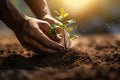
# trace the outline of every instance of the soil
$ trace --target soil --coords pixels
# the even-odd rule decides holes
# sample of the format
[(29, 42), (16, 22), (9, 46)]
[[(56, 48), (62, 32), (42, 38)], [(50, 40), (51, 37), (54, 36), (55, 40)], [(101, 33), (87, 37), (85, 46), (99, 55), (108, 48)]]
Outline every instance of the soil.
[(0, 36), (0, 80), (120, 80), (120, 37), (119, 35), (101, 34), (98, 34), (94, 35), (85, 35), (81, 36), (77, 39), (73, 41), (73, 48), (61, 53), (57, 53), (56, 55), (38, 55), (41, 53), (35, 53), (31, 51), (26, 50), (22, 47), (14, 36)]

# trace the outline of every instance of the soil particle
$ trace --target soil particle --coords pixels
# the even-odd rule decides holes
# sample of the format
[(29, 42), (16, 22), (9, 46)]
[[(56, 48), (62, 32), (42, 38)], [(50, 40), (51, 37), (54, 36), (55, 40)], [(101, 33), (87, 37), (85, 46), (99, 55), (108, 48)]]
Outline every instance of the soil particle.
[[(21, 46), (14, 38), (9, 43), (8, 38), (8, 37), (1, 38), (0, 41), (0, 70), (1, 68), (0, 75), (0, 80), (120, 80), (120, 75), (119, 77), (120, 71), (120, 40), (119, 36), (114, 36), (114, 38), (110, 35), (91, 35), (87, 36), (83, 36), (72, 42), (74, 43), (75, 42), (79, 43), (73, 48), (75, 49), (70, 49), (64, 52), (58, 53), (55, 55), (40, 55), (40, 53), (36, 53), (26, 50), (23, 48)], [(43, 53), (41, 53), (41, 54), (45, 54)], [(3, 41), (8, 41), (6, 42)]]

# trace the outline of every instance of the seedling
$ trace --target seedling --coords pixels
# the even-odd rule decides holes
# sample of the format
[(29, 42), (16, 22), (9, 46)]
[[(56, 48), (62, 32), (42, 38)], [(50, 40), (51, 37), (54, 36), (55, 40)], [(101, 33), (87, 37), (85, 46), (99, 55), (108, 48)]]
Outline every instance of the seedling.
[[(61, 25), (56, 25), (56, 24), (54, 24), (51, 26), (51, 29), (50, 29), (50, 34), (54, 34), (58, 28), (62, 29), (63, 31), (58, 35), (63, 36), (63, 43), (64, 43), (64, 47), (65, 47), (65, 49), (67, 49), (67, 43), (68, 43), (68, 41), (70, 41), (70, 39), (74, 39), (78, 37), (74, 35), (70, 35), (69, 32), (73, 30), (73, 26), (71, 26), (71, 24), (75, 24), (76, 23), (76, 20), (75, 19), (66, 20), (66, 18), (68, 17), (69, 14), (65, 12), (65, 10), (63, 8), (60, 8), (60, 10), (58, 11), (55, 10), (54, 12), (55, 12), (55, 13), (57, 16), (54, 17), (62, 23)], [(68, 33), (69, 35), (66, 34)], [(68, 36), (69, 38), (67, 38)], [(66, 40), (69, 39), (69, 40)], [(66, 35), (67, 35), (67, 36)]]

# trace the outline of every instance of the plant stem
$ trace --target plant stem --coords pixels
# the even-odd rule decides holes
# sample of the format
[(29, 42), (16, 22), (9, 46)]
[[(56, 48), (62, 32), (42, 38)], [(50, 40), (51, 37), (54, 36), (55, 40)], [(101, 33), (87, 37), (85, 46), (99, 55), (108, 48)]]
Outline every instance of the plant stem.
[(67, 30), (63, 29), (64, 41), (64, 45), (65, 49), (67, 49), (67, 45), (66, 38), (66, 31)]

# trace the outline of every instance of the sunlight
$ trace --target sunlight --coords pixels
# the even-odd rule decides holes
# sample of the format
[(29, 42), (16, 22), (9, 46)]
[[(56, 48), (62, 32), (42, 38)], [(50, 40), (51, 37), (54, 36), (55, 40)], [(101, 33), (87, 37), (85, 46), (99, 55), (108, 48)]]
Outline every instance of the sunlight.
[(81, 12), (87, 9), (88, 9), (93, 5), (95, 5), (93, 4), (97, 1), (95, 0), (62, 0), (64, 7), (68, 10), (73, 13)]
[[(116, 10), (116, 13), (118, 13), (118, 12), (116, 9), (118, 9), (119, 9), (119, 2), (115, 0), (115, 3), (114, 0), (109, 1), (111, 0), (48, 0), (49, 3), (51, 7), (51, 11), (53, 15), (54, 14), (53, 11), (55, 10), (59, 10), (60, 8), (64, 8), (67, 13), (69, 13), (70, 17), (72, 17), (83, 20), (83, 19), (90, 18), (93, 16), (98, 15), (104, 16), (104, 17), (108, 16), (108, 17), (112, 15), (114, 16), (113, 11), (115, 14), (115, 11)], [(118, 5), (118, 8), (117, 7)], [(115, 8), (117, 8), (115, 9), (114, 8)]]

